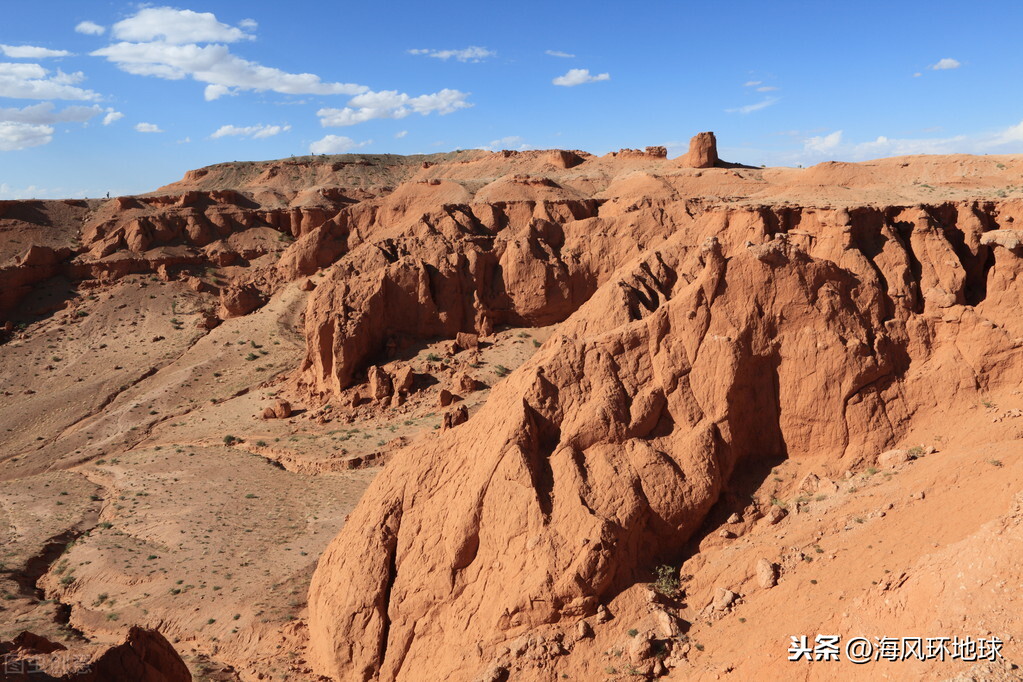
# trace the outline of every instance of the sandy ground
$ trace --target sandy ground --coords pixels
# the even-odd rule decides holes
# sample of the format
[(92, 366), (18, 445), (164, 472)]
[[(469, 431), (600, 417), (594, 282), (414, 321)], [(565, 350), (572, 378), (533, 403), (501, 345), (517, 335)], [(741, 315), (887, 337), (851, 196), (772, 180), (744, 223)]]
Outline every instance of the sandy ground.
[(383, 366), (408, 365), (417, 373), (416, 389), (404, 405), (382, 410), (371, 404), (347, 410), (332, 406), (296, 407), (291, 419), (261, 420), (262, 409), (284, 395), (285, 378), (304, 354), (301, 320), (308, 294), (291, 285), (260, 310), (206, 331), (195, 323), (216, 305), (214, 297), (150, 276), (131, 276), (113, 284), (77, 289), (66, 282), (51, 283), (34, 301), (54, 300), (63, 309), (28, 326), (3, 347), (5, 372), (0, 383), (6, 406), (0, 419), (0, 532), (5, 540), (0, 575), (0, 640), (26, 630), (61, 641), (119, 642), (128, 623), (159, 628), (174, 644), (200, 679), (238, 679), (238, 671), (258, 670), (268, 679), (304, 679), (301, 655), (307, 589), (317, 559), (394, 448), (418, 438), (436, 437), (445, 411), (438, 398), (456, 372), (470, 372), (480, 389), (454, 398), (473, 411), (486, 400), (490, 388), (530, 356), (553, 329), (501, 329), (477, 351), (452, 353), (449, 342), (422, 343)]

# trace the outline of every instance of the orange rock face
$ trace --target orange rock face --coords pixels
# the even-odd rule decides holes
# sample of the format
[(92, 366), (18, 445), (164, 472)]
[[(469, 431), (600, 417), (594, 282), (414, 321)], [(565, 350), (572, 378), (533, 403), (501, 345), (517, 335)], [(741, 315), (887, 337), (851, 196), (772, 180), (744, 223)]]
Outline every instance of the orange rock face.
[[(82, 649), (68, 651), (66, 647), (27, 632), (22, 633), (11, 643), (0, 642), (0, 652), (4, 657), (6, 680), (58, 679), (73, 682), (187, 682), (193, 679), (187, 667), (173, 647), (158, 631), (131, 626), (122, 644), (108, 646), (101, 651)], [(33, 660), (32, 669), (26, 673), (22, 660)]]
[[(534, 213), (483, 253), (461, 243), (459, 233), (479, 234), (481, 210), (429, 221), (454, 244), (457, 256), (429, 262), (408, 256), (382, 260), (374, 278), (350, 270), (308, 308), (310, 356), (302, 376), (325, 393), (346, 383), (358, 364), (390, 330), (380, 326), (373, 308), (402, 311), (427, 333), (452, 335), (472, 326), (476, 309), (495, 319), (568, 319), (531, 360), (495, 388), (488, 402), (465, 424), (398, 453), (375, 482), (320, 561), (310, 591), (310, 639), (315, 669), (336, 679), (463, 680), (486, 678), (543, 679), (543, 663), (568, 652), (560, 643), (534, 656), (514, 643), (543, 628), (572, 629), (681, 550), (723, 495), (734, 493), (745, 472), (767, 470), (780, 459), (818, 457), (852, 468), (897, 443), (915, 417), (976, 402), (980, 375), (986, 391), (1014, 386), (1023, 378), (1022, 327), (1013, 311), (1023, 266), (1011, 238), (984, 236), (1018, 209), (969, 201), (938, 206), (868, 206), (845, 208), (723, 207), (694, 212), (683, 200), (666, 195), (619, 215), (615, 198), (589, 218), (587, 204), (541, 222)], [(693, 149), (709, 164), (708, 141), (696, 139)], [(431, 240), (429, 232), (412, 227), (410, 244)], [(569, 246), (577, 234), (589, 241), (585, 254)], [(516, 225), (511, 205), (497, 225)], [(725, 611), (740, 597), (725, 589)]]
[(702, 132), (691, 139), (688, 152), (680, 158), (678, 162), (680, 166), (699, 169), (715, 167), (719, 159), (717, 154), (716, 139), (713, 132)]

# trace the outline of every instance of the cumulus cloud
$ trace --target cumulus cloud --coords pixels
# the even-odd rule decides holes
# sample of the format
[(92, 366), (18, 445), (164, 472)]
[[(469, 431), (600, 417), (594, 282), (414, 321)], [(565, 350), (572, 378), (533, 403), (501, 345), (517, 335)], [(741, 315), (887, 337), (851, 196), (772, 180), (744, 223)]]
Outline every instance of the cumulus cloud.
[(553, 84), (558, 86), (571, 87), (587, 83), (610, 80), (610, 73), (603, 73), (595, 75), (591, 75), (588, 69), (570, 69), (567, 73), (552, 80)]
[(473, 105), (465, 101), (469, 93), (464, 93), (457, 90), (445, 89), (436, 93), (412, 97), (407, 94), (394, 91), (366, 92), (350, 99), (347, 106), (343, 108), (323, 108), (317, 111), (322, 126), (327, 127), (349, 126), (375, 119), (401, 119), (415, 112), (424, 116), (435, 112), (442, 116)]
[(432, 49), (412, 49), (408, 50), (409, 54), (426, 56), (443, 60), (447, 60), (453, 58), (461, 62), (480, 62), (487, 58), (496, 56), (497, 53), (486, 48), (477, 46), (471, 46), (461, 49), (436, 50)]
[(50, 125), (63, 122), (86, 122), (104, 111), (98, 105), (88, 106), (70, 106), (58, 111), (52, 102), (44, 102), (22, 108), (0, 108), (0, 121), (34, 124), (41, 124)]
[(394, 138), (397, 139), (401, 139), (407, 136), (408, 132), (407, 130), (403, 130), (396, 133), (395, 132)]
[(326, 135), (325, 137), (310, 144), (309, 151), (314, 154), (342, 154), (372, 144), (372, 140), (358, 142), (346, 136)]
[(554, 50), (546, 50), (545, 54), (549, 56), (561, 58), (574, 58), (577, 56), (575, 54), (567, 53), (562, 51)]
[(252, 29), (254, 22), (243, 22), (243, 27), (233, 27), (218, 21), (214, 15), (163, 7), (143, 9), (135, 15), (114, 25), (112, 34), (121, 41), (94, 51), (90, 55), (104, 57), (122, 70), (132, 74), (174, 80), (189, 78), (208, 85), (203, 94), (208, 101), (240, 91), (272, 91), (284, 94), (356, 94), (368, 91), (366, 86), (336, 82), (324, 82), (319, 76), (309, 73), (291, 73), (259, 64), (234, 55), (225, 43), (253, 39), (244, 29)]
[(769, 97), (759, 102), (744, 106), (724, 110), (728, 113), (734, 113), (747, 114), (764, 109), (780, 101), (780, 98), (774, 97)]
[(14, 151), (47, 144), (52, 141), (54, 130), (51, 126), (12, 121), (0, 121), (0, 151)]
[(103, 26), (91, 21), (87, 20), (79, 23), (75, 26), (74, 30), (79, 33), (87, 35), (102, 35), (107, 30)]
[(928, 67), (933, 70), (949, 70), (958, 68), (962, 65), (958, 60), (951, 58), (943, 58), (936, 63)]
[(138, 13), (114, 24), (111, 30), (115, 38), (125, 41), (144, 42), (158, 40), (174, 44), (206, 42), (221, 42), (228, 43), (251, 39), (255, 37), (241, 28), (231, 26), (218, 21), (213, 13), (201, 13), (188, 10), (180, 10), (168, 7), (142, 8)]
[(234, 136), (246, 138), (262, 139), (274, 136), (291, 130), (291, 125), (263, 125), (259, 125), (240, 127), (232, 125), (225, 125), (220, 127), (211, 135), (211, 139), (218, 139), (223, 137)]
[(809, 152), (815, 152), (826, 153), (838, 147), (842, 140), (843, 131), (839, 130), (824, 136), (815, 136), (804, 140), (804, 149)]
[(108, 111), (101, 122), (105, 126), (109, 125), (123, 118), (124, 114), (120, 112), (108, 109)]
[(95, 101), (100, 99), (100, 95), (93, 91), (73, 86), (85, 79), (82, 72), (66, 73), (58, 69), (54, 75), (37, 63), (0, 63), (0, 97), (28, 99), (51, 99)]
[(974, 154), (995, 153), (1023, 153), (1023, 121), (1017, 124), (992, 132), (958, 135), (946, 137), (912, 138), (900, 138), (881, 135), (871, 140), (859, 142), (847, 141), (841, 130), (824, 135), (803, 139), (803, 151), (784, 160), (789, 163), (803, 162), (810, 163), (839, 158), (852, 161), (860, 161), (869, 159), (904, 155), (970, 153)]
[(52, 58), (69, 56), (73, 53), (65, 50), (55, 50), (41, 47), (25, 45), (19, 46), (13, 46), (4, 44), (0, 44), (0, 52), (11, 58), (22, 58), (33, 59)]
[(134, 126), (135, 130), (142, 133), (160, 133), (164, 132), (155, 124), (144, 122), (140, 122)]
[(994, 135), (990, 141), (990, 146), (993, 147), (1016, 144), (1020, 145), (1023, 150), (1023, 120), (1018, 124), (1010, 127)]

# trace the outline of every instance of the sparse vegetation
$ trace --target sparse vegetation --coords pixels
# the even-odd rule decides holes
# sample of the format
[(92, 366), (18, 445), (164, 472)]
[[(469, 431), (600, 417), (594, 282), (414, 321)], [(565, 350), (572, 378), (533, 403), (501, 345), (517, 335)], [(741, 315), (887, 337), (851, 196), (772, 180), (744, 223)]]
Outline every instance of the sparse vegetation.
[(680, 593), (680, 584), (676, 567), (668, 565), (661, 565), (655, 568), (655, 574), (654, 589), (661, 594), (669, 598), (676, 598)]

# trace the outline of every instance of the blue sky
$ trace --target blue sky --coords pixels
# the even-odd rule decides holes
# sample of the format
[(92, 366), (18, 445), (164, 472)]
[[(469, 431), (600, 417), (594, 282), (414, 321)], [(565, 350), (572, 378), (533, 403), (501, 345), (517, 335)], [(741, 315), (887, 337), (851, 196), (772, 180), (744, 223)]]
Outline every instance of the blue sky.
[(1023, 153), (1023, 50), (1018, 49), (1023, 5), (1017, 1), (961, 2), (649, 2), (638, 6), (575, 2), (426, 2), (328, 3), (307, 1), (230, 3), (211, 0), (180, 5), (54, 0), (11, 5), (0, 28), (0, 198), (95, 196), (144, 192), (179, 179), (186, 170), (222, 161), (271, 159), (314, 152), (427, 153), (464, 148), (570, 148), (598, 153), (661, 143), (678, 155), (692, 133), (715, 130), (723, 158), (758, 165), (806, 165), (829, 159), (857, 160), (912, 153)]

